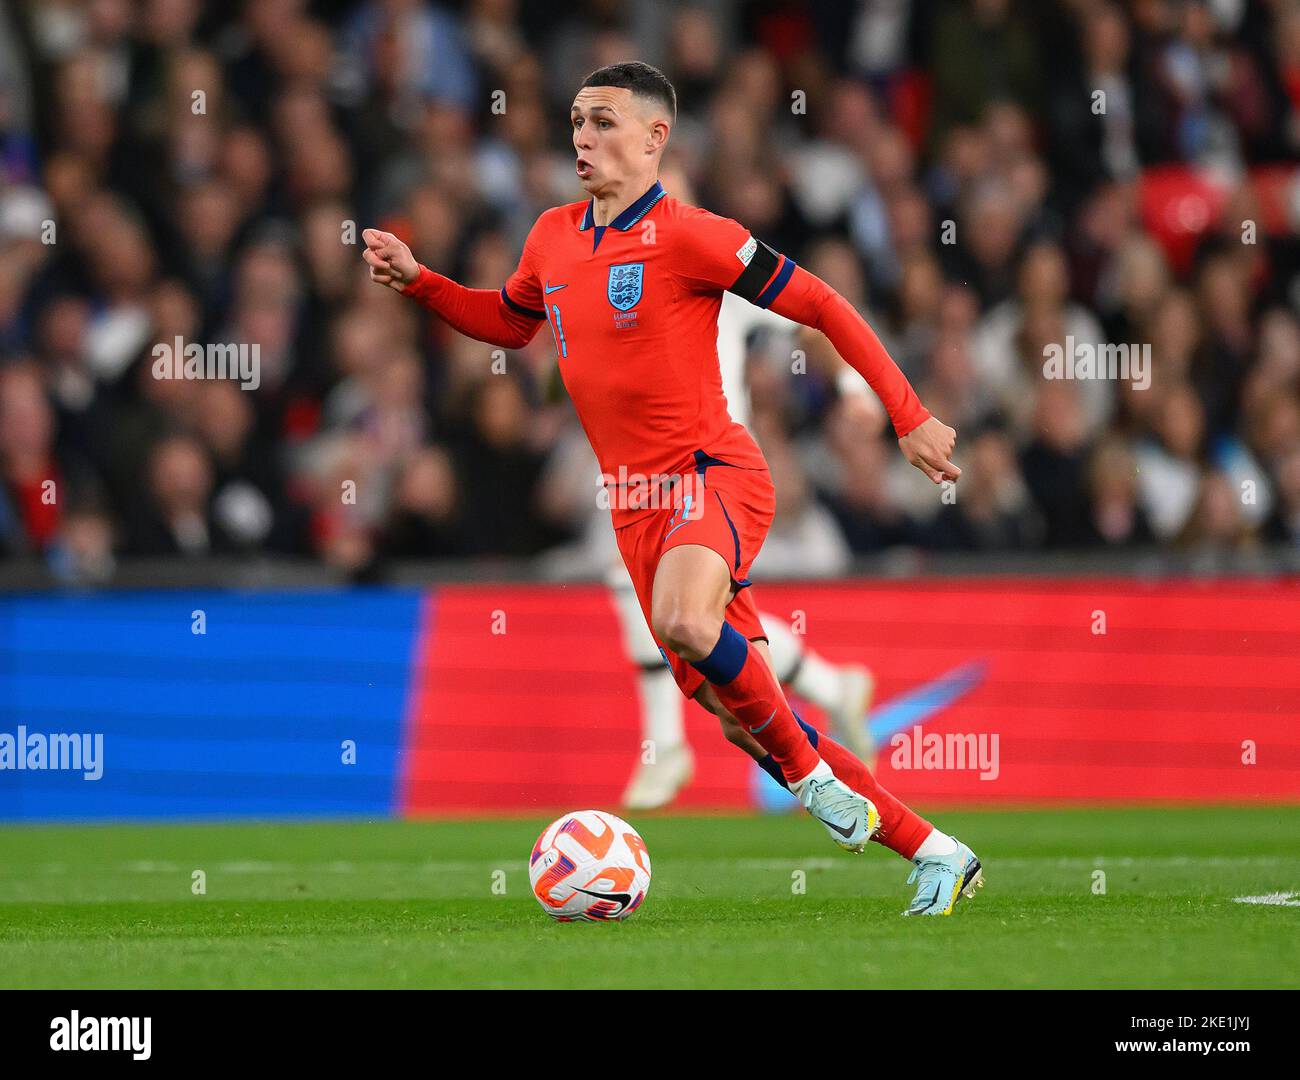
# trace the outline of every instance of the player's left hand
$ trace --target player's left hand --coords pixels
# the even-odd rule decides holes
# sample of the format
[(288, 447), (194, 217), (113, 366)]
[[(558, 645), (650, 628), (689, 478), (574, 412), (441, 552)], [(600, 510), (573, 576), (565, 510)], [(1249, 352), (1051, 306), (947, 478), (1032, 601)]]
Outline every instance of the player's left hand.
[(956, 431), (932, 416), (898, 440), (901, 451), (910, 463), (922, 471), (937, 485), (946, 480), (956, 482), (962, 471), (950, 459), (956, 440)]
[(362, 234), (366, 247), (362, 254), (368, 266), (371, 280), (379, 284), (386, 285), (400, 292), (419, 276), (419, 265), (408, 246), (393, 234), (375, 229), (365, 229)]

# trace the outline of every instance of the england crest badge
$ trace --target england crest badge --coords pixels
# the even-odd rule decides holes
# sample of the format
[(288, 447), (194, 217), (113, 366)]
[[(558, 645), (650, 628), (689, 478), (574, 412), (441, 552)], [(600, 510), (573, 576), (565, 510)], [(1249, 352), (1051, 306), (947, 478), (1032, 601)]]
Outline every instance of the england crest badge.
[(607, 291), (609, 301), (616, 310), (627, 311), (634, 307), (642, 297), (644, 263), (613, 264), (609, 268)]

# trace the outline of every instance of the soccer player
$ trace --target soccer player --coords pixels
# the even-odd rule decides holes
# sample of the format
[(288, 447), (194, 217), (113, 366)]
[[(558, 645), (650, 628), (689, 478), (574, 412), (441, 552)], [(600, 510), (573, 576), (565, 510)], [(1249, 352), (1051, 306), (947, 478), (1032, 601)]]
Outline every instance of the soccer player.
[(587, 77), (570, 107), (577, 177), (590, 199), (545, 211), (531, 229), (516, 269), (500, 291), (468, 289), (418, 263), (407, 246), (390, 233), (364, 231), (371, 280), (410, 296), (464, 335), (508, 349), (520, 348), (548, 323), (567, 390), (606, 479), (616, 537), (642, 610), (681, 690), (719, 717), (725, 734), (792, 792), (841, 847), (860, 853), (872, 838), (914, 862), (917, 891), (905, 915), (946, 915), (983, 880), (980, 862), (967, 846), (934, 828), (879, 785), (860, 759), (797, 720), (773, 671), (746, 573), (774, 517), (774, 489), (764, 458), (745, 428), (730, 419), (722, 391), (716, 349), (718, 312), (724, 290), (822, 332), (879, 396), (893, 422), (903, 454), (936, 484), (957, 480), (961, 471), (950, 459), (956, 433), (930, 414), (858, 313), (825, 283), (750, 235), (742, 225), (671, 198), (658, 180), (660, 162), (676, 116), (676, 92), (661, 72), (645, 63), (608, 65)]
[[(645, 622), (632, 582), (612, 545), (615, 564), (606, 575), (620, 623), (625, 652), (638, 669), (638, 697), (643, 740), (653, 748), (652, 755), (640, 755), (623, 797), (623, 806), (630, 811), (668, 807), (693, 776), (694, 757), (685, 737), (683, 698)], [(874, 694), (875, 678), (869, 668), (859, 664), (833, 665), (807, 646), (786, 620), (765, 610), (758, 611), (775, 672), (781, 685), (823, 710), (836, 737), (869, 766), (877, 752), (865, 720)], [(723, 391), (732, 420), (747, 424), (748, 398), (744, 377), (748, 336), (755, 330), (792, 337), (797, 325), (767, 309), (755, 307), (732, 293), (725, 293), (719, 311), (717, 348)], [(674, 170), (669, 186), (692, 202), (687, 178)], [(845, 372), (857, 385), (845, 384), (846, 393), (869, 393), (855, 372)]]

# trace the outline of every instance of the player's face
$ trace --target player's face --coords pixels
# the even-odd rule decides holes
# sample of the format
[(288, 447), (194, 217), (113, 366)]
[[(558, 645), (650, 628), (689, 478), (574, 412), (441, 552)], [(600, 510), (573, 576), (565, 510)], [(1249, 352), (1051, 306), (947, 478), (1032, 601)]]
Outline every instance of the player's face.
[(573, 103), (571, 115), (577, 174), (585, 190), (597, 196), (644, 170), (652, 125), (648, 109), (625, 88), (607, 87), (588, 87), (580, 90)]

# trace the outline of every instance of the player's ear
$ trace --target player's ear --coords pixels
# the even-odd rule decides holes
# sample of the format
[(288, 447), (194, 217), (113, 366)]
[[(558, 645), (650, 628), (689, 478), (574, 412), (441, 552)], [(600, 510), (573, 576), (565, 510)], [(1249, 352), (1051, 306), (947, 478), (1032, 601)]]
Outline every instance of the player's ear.
[(648, 152), (662, 150), (667, 143), (670, 131), (670, 126), (667, 120), (659, 118), (652, 121), (647, 134), (646, 148)]

